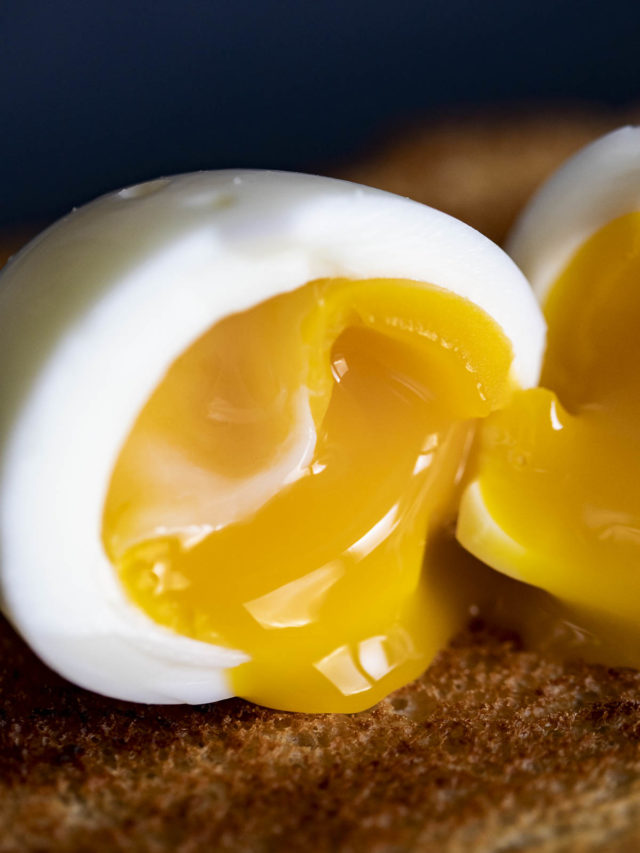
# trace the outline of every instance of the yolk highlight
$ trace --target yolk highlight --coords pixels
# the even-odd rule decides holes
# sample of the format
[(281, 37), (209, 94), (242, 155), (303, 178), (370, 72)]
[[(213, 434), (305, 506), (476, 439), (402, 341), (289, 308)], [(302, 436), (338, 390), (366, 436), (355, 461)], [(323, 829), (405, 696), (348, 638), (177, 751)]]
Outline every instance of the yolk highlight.
[(464, 621), (464, 603), (452, 593), (454, 566), (424, 554), (426, 541), (436, 540), (455, 517), (463, 467), (477, 419), (504, 404), (510, 391), (511, 346), (492, 319), (470, 302), (434, 287), (406, 280), (318, 280), (219, 322), (175, 361), (139, 416), (118, 458), (104, 508), (103, 544), (130, 598), (157, 622), (189, 637), (242, 650), (251, 658), (230, 673), (236, 695), (277, 708), (308, 711), (358, 711), (420, 674), (441, 646)]
[[(546, 604), (555, 613), (542, 630), (533, 608), (519, 627), (530, 642), (576, 655), (576, 634), (581, 655), (611, 664), (640, 666), (640, 351), (640, 212), (617, 218), (590, 238), (572, 259), (551, 290), (545, 309), (550, 331), (541, 388), (516, 394), (510, 406), (484, 421), (477, 461), (477, 472), (484, 503), (503, 535), (463, 529), (461, 539), (480, 559), (514, 577), (552, 593), (557, 599)], [(561, 623), (572, 628), (574, 633), (552, 630)]]

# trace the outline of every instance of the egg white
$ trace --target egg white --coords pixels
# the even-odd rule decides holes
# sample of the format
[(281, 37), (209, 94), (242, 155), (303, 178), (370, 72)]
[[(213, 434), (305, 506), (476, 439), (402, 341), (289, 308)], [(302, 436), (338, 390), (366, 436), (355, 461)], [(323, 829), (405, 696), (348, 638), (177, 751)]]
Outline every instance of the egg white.
[(527, 282), (514, 264), (498, 247), (469, 227), (440, 212), (396, 196), (336, 180), (285, 173), (221, 171), (161, 179), (109, 194), (75, 211), (40, 235), (9, 263), (0, 279), (0, 582), (4, 611), (37, 653), (55, 670), (79, 685), (116, 698), (155, 703), (203, 703), (231, 695), (226, 670), (247, 658), (244, 653), (179, 636), (152, 621), (128, 600), (101, 545), (102, 515), (109, 479), (121, 447), (140, 410), (176, 357), (219, 319), (319, 277), (396, 277), (433, 283), (474, 301), (497, 321), (514, 346), (514, 376), (524, 388), (538, 381), (545, 326)]
[(640, 127), (627, 126), (619, 129), (600, 138), (582, 149), (562, 165), (539, 189), (528, 204), (516, 223), (507, 243), (507, 250), (526, 275), (542, 303), (549, 289), (575, 253), (596, 231), (619, 216), (640, 210)]
[[(640, 127), (623, 127), (598, 139), (581, 150), (567, 161), (539, 188), (518, 219), (507, 242), (507, 250), (528, 278), (539, 301), (543, 304), (551, 286), (567, 266), (576, 252), (593, 234), (617, 217), (640, 210)], [(504, 531), (493, 517), (484, 499), (481, 483), (477, 480), (467, 486), (461, 500), (456, 533), (458, 541), (469, 551), (484, 562), (505, 574), (521, 579), (517, 568), (524, 558), (523, 548)]]

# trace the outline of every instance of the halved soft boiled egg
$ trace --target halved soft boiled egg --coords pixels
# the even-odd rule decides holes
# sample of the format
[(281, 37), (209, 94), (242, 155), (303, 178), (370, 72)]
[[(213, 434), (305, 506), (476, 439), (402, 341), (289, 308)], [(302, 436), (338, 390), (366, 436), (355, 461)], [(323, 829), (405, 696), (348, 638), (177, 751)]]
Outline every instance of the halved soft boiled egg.
[[(640, 666), (640, 285), (640, 128), (624, 128), (600, 139), (577, 154), (545, 184), (524, 213), (511, 238), (510, 251), (531, 282), (543, 306), (548, 324), (548, 342), (540, 388), (515, 394), (511, 404), (485, 421), (477, 448), (474, 478), (463, 496), (456, 535), (463, 546), (492, 567), (555, 595), (555, 619), (573, 625), (581, 641), (580, 655), (611, 664)], [(539, 644), (534, 620), (528, 619), (528, 630)]]
[(446, 592), (450, 567), (423, 555), (427, 543), (453, 522), (474, 424), (505, 404), (514, 390), (537, 383), (545, 324), (526, 280), (506, 254), (477, 232), (442, 213), (400, 197), (330, 179), (282, 173), (214, 171), (154, 181), (106, 196), (74, 212), (37, 238), (6, 267), (0, 292), (1, 566), (3, 608), (42, 659), (74, 682), (110, 696), (148, 702), (208, 702), (234, 694), (281, 709), (347, 712), (364, 708), (423, 671), (433, 655), (466, 618), (465, 605)]

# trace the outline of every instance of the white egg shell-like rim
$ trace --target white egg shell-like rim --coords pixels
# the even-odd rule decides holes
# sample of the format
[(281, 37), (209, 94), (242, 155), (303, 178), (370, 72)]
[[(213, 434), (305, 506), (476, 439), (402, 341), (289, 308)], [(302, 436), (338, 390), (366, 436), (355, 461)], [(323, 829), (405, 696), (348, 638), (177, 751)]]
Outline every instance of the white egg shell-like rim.
[(226, 670), (247, 658), (243, 653), (186, 638), (157, 625), (128, 601), (101, 546), (101, 526), (106, 490), (118, 453), (139, 411), (176, 357), (219, 319), (319, 277), (398, 277), (436, 284), (475, 302), (498, 322), (514, 346), (514, 375), (523, 387), (537, 382), (544, 340), (544, 322), (526, 280), (505, 253), (473, 229), (444, 214), (403, 198), (341, 181), (291, 173), (222, 171), (190, 174), (154, 181), (101, 197), (52, 226), (11, 261), (0, 279), (0, 577), (4, 611), (35, 650), (55, 670), (80, 685), (119, 699), (159, 703), (215, 701), (231, 695)]
[(507, 243), (507, 250), (527, 277), (541, 302), (545, 299), (549, 289), (577, 251), (591, 235), (609, 222), (622, 215), (640, 210), (640, 127), (627, 126), (619, 129), (600, 138), (582, 149), (558, 169), (537, 191), (516, 223)]
[[(507, 243), (507, 250), (528, 278), (539, 301), (543, 303), (552, 285), (567, 266), (579, 248), (599, 229), (620, 216), (640, 210), (640, 127), (627, 126), (609, 133), (583, 148), (558, 168), (533, 196), (516, 223)], [(477, 480), (467, 486), (460, 503), (456, 535), (460, 544), (482, 561), (505, 574), (519, 578), (517, 566), (523, 562), (522, 547), (508, 536), (493, 517), (484, 499), (481, 482)]]

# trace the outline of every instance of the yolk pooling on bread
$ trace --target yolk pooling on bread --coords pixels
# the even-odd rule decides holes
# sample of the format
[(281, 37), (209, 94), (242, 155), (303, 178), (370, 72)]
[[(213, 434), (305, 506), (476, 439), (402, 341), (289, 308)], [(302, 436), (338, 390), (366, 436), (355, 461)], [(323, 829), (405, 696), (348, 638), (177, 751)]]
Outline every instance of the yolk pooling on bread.
[[(581, 656), (618, 665), (640, 666), (640, 372), (640, 212), (618, 217), (594, 234), (574, 256), (550, 290), (545, 309), (550, 332), (540, 388), (516, 393), (510, 405), (483, 422), (476, 463), (477, 489), (464, 497), (458, 534), (461, 542), (488, 565), (555, 595), (555, 618), (573, 624), (582, 635)], [(533, 645), (555, 645), (556, 651), (577, 653), (562, 640), (552, 643), (538, 631), (535, 616), (527, 615), (518, 628)], [(479, 523), (475, 505), (478, 495), (492, 521), (491, 525)]]
[(103, 518), (103, 543), (130, 598), (155, 621), (192, 638), (243, 650), (250, 659), (230, 673), (235, 694), (271, 707), (305, 711), (358, 711), (420, 674), (465, 617), (465, 604), (446, 592), (455, 568), (424, 558), (425, 542), (453, 523), (475, 422), (506, 403), (511, 391), (511, 346), (497, 324), (476, 305), (437, 287), (406, 280), (318, 280), (220, 321), (175, 361), (139, 416), (122, 449), (110, 482)]

